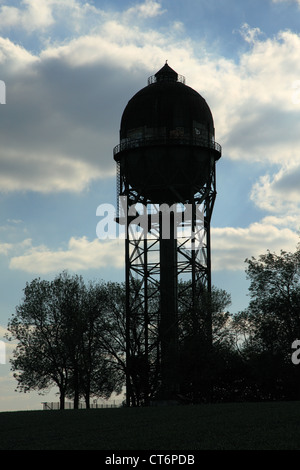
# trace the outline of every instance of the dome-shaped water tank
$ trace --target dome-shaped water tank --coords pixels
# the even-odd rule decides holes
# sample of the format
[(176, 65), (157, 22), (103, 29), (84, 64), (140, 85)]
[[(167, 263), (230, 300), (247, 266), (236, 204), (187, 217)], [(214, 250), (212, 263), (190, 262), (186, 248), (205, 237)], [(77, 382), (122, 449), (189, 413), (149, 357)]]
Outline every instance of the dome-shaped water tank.
[(209, 107), (204, 98), (196, 91), (185, 85), (183, 77), (178, 74), (166, 64), (155, 75), (148, 80), (148, 85), (133, 96), (126, 106), (121, 119), (120, 136), (120, 143), (114, 150), (114, 159), (120, 163), (120, 170), (125, 177), (128, 184), (140, 194), (152, 202), (169, 203), (186, 201), (201, 188), (205, 182), (213, 164), (221, 155), (221, 147), (214, 141), (214, 126), (213, 117)]

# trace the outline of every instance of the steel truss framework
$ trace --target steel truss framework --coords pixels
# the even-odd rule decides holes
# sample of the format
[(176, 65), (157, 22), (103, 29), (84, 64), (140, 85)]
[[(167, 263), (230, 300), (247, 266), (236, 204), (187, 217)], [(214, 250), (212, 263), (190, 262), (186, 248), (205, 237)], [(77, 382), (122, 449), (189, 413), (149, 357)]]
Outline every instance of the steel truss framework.
[[(161, 316), (162, 280), (161, 252), (164, 248), (164, 226), (162, 222), (165, 213), (160, 205), (154, 204), (132, 188), (126, 178), (126, 172), (121, 171), (118, 161), (117, 178), (118, 206), (119, 216), (116, 221), (125, 226), (126, 309), (126, 398), (127, 406), (143, 404), (148, 405), (153, 395), (154, 390), (162, 381), (162, 356), (163, 340), (160, 327), (162, 320)], [(205, 183), (183, 204), (177, 204), (174, 217), (172, 211), (166, 211), (172, 221), (169, 225), (171, 239), (173, 238), (176, 254), (174, 270), (174, 286), (176, 290), (175, 309), (193, 309), (201, 292), (201, 286), (211, 292), (211, 268), (210, 223), (216, 195), (215, 161), (213, 152), (211, 152), (211, 167)], [(173, 317), (175, 336), (178, 326), (178, 316)], [(178, 290), (179, 281), (184, 281), (182, 289)], [(175, 361), (176, 359), (176, 345), (172, 352)]]

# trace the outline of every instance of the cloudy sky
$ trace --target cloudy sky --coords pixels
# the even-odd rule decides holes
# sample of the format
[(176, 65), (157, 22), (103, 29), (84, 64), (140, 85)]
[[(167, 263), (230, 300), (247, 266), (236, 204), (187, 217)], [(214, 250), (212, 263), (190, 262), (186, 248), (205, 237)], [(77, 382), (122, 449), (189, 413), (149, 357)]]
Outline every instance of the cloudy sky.
[[(212, 221), (213, 284), (226, 290), (232, 295), (231, 312), (242, 310), (248, 302), (244, 259), (271, 250), (295, 250), (299, 240), (300, 198), (300, 0), (121, 0), (0, 0), (0, 79), (6, 84), (6, 104), (0, 104), (0, 287), (0, 340), (17, 303), (21, 301), (25, 284), (37, 277), (51, 279), (64, 269), (83, 275), (85, 279), (124, 280), (124, 244), (118, 240), (98, 240), (96, 233), (98, 218), (95, 211), (100, 204), (116, 204), (115, 165), (111, 151), (118, 142), (121, 114), (128, 101), (167, 60), (170, 66), (186, 77), (186, 82), (206, 99), (214, 116), (217, 141), (223, 146), (223, 155), (217, 166), (218, 194)], [(0, 410), (41, 408), (40, 402), (50, 398), (14, 393), (16, 382), (10, 376), (9, 365), (0, 365)], [(11, 353), (11, 345), (6, 344), (7, 358)]]

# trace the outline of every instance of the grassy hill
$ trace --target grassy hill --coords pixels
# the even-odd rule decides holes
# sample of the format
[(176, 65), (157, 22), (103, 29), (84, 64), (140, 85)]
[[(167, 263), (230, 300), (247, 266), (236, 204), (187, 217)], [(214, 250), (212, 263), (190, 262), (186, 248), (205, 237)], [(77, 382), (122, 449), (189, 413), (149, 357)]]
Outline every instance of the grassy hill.
[(273, 402), (271, 403), (244, 403), (138, 408), (93, 409), (89, 410), (43, 411), (7, 412), (0, 413), (0, 450), (6, 450), (145, 450), (206, 450), (255, 449), (271, 450), (282, 449), (291, 450), (295, 449), (300, 450), (300, 402)]

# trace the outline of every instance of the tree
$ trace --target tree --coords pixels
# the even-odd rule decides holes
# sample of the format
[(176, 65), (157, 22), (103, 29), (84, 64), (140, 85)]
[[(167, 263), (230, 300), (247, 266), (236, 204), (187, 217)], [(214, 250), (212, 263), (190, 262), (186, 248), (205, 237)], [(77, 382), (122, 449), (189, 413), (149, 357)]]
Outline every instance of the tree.
[(15, 314), (8, 324), (8, 330), (11, 334), (10, 339), (14, 338), (18, 340), (18, 344), (14, 352), (14, 356), (11, 362), (14, 375), (18, 382), (17, 389), (24, 392), (32, 390), (44, 390), (51, 386), (55, 383), (58, 386), (60, 395), (60, 406), (63, 407), (69, 379), (69, 374), (68, 357), (64, 346), (61, 337), (63, 329), (62, 324), (62, 320), (58, 307), (53, 300), (51, 293), (51, 286), (49, 282), (36, 279), (25, 286), (23, 303), (18, 306)]
[[(113, 391), (120, 392), (125, 383), (125, 377), (129, 378), (127, 391), (130, 395), (132, 404), (137, 406), (148, 403), (149, 398), (157, 396), (160, 388), (159, 335), (159, 290), (149, 291), (148, 305), (147, 358), (145, 347), (145, 326), (138, 286), (131, 289), (132, 303), (135, 307), (131, 313), (130, 332), (130, 355), (127, 359), (125, 301), (126, 295), (125, 284), (97, 282), (85, 284), (80, 276), (70, 276), (64, 272), (55, 278), (52, 282), (36, 279), (26, 285), (24, 298), (7, 326), (12, 338), (18, 339), (18, 344), (11, 362), (18, 384), (18, 389), (25, 392), (31, 390), (46, 391), (55, 384), (59, 389), (61, 409), (66, 397), (74, 399), (74, 408), (78, 408), (79, 398), (84, 397), (88, 409), (91, 396), (101, 396), (108, 398)], [(228, 323), (230, 315), (224, 310), (231, 300), (224, 290), (213, 289), (212, 299), (203, 289), (199, 292), (197, 308), (189, 308), (189, 298), (185, 299), (178, 314), (179, 348), (183, 393), (193, 395), (194, 401), (199, 400), (208, 381), (215, 377), (216, 364), (213, 365), (214, 358), (222, 348), (223, 354), (230, 342)], [(184, 286), (180, 284), (179, 288), (181, 299), (186, 293)], [(213, 344), (213, 355), (210, 347), (209, 344)], [(211, 338), (211, 324), (213, 333)]]
[[(179, 310), (179, 339), (180, 365), (181, 393), (192, 402), (211, 401), (214, 395), (214, 390), (218, 389), (218, 381), (220, 381), (221, 368), (220, 364), (233, 348), (233, 338), (231, 334), (230, 323), (230, 314), (226, 310), (231, 302), (230, 295), (225, 291), (214, 286), (210, 294), (203, 286), (199, 285), (196, 289), (196, 301), (195, 305), (189, 304), (188, 298), (183, 304), (185, 306)], [(181, 295), (185, 295), (185, 284), (181, 283), (179, 287)]]
[(250, 284), (249, 291), (251, 300), (247, 309), (235, 316), (235, 325), (244, 337), (243, 347), (241, 351), (247, 372), (248, 393), (256, 399), (284, 399), (294, 396), (294, 387), (290, 385), (299, 381), (298, 377), (299, 372), (291, 362), (291, 346), (294, 340), (300, 338), (300, 251), (299, 246), (296, 251), (292, 253), (281, 250), (280, 254), (272, 253), (268, 251), (257, 259), (253, 257), (246, 260), (248, 265), (246, 271)]
[[(130, 379), (127, 383), (127, 391), (130, 395), (132, 406), (139, 406), (147, 403), (148, 399), (154, 399), (160, 394), (159, 331), (158, 325), (159, 317), (159, 289), (156, 288), (153, 292), (149, 291), (148, 312), (148, 355), (146, 361), (144, 339), (145, 335), (142, 306), (139, 296), (139, 286), (132, 285), (130, 292), (136, 299), (131, 301), (132, 308), (130, 326), (130, 361), (126, 360), (126, 338), (125, 285), (111, 282), (107, 284), (108, 293), (106, 318), (101, 335), (102, 346), (125, 381), (126, 374)], [(180, 306), (178, 316), (179, 344), (179, 353), (180, 359), (178, 371), (180, 375), (182, 392), (185, 396), (192, 395), (195, 402), (200, 400), (200, 396), (207, 383), (208, 375), (215, 377), (212, 365), (212, 355), (208, 347), (211, 324), (210, 320), (208, 325), (208, 312), (212, 312), (212, 324), (214, 352), (225, 349), (229, 344), (233, 342), (230, 336), (229, 321), (230, 317), (226, 309), (230, 302), (230, 296), (223, 290), (214, 288), (212, 294), (212, 301), (205, 289), (199, 290), (197, 309), (192, 309), (189, 295), (190, 289), (186, 289), (185, 283), (180, 283), (179, 288)], [(183, 299), (184, 294), (187, 298)]]
[(86, 407), (90, 408), (90, 396), (101, 396), (105, 398), (109, 398), (113, 391), (120, 393), (123, 385), (123, 380), (122, 375), (116, 366), (115, 358), (104, 344), (103, 340), (107, 326), (107, 318), (111, 315), (110, 310), (110, 283), (91, 283), (86, 287), (85, 294), (85, 300), (82, 315), (84, 323), (81, 339), (80, 370), (80, 390), (85, 399)]
[(265, 254), (260, 256), (257, 261), (254, 257), (246, 260), (248, 267), (246, 271), (250, 284), (249, 291), (251, 299), (248, 310), (247, 315), (248, 322), (252, 324), (255, 329), (256, 335), (256, 340), (260, 341), (261, 348), (270, 351), (283, 350), (289, 353), (292, 342), (300, 336), (300, 251), (299, 249), (294, 253), (288, 253), (281, 250), (280, 255), (278, 255), (269, 251)]
[(55, 384), (59, 389), (60, 397), (60, 407), (63, 408), (66, 395), (74, 398), (74, 407), (78, 408), (79, 397), (84, 395), (88, 407), (91, 393), (95, 395), (107, 397), (115, 388), (119, 389), (115, 375), (110, 373), (110, 365), (106, 356), (106, 352), (101, 349), (98, 336), (100, 331), (107, 298), (104, 285), (86, 287), (81, 277), (75, 276), (71, 277), (65, 272), (55, 278), (52, 282), (36, 279), (25, 286), (23, 302), (16, 308), (16, 312), (8, 324), (8, 330), (11, 335), (9, 339), (16, 338), (18, 342), (11, 364), (20, 391), (26, 392), (32, 390), (44, 391)]

